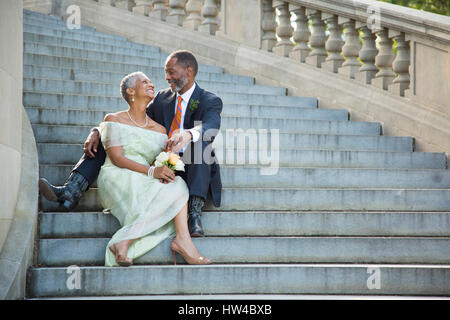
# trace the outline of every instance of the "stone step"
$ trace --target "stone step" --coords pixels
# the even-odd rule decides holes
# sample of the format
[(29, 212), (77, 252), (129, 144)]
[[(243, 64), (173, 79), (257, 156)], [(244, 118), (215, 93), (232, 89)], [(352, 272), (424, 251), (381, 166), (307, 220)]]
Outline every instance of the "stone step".
[[(283, 132), (314, 134), (354, 135), (375, 136), (380, 136), (380, 125), (377, 123), (340, 121), (310, 120), (276, 119), (277, 118), (268, 119), (245, 117), (221, 117), (221, 129), (224, 140), (224, 144), (231, 142), (231, 136), (227, 137), (227, 130), (234, 130), (239, 128), (245, 128), (245, 131), (242, 129), (243, 134), (248, 133), (250, 129), (254, 129), (256, 135), (260, 129), (265, 129), (270, 130), (277, 129)], [(33, 130), (37, 142), (64, 143), (84, 143), (85, 140), (92, 126), (75, 125), (60, 125), (32, 124)], [(241, 135), (236, 131), (235, 145), (237, 145), (237, 141)]]
[(28, 42), (24, 42), (24, 53), (37, 54), (61, 57), (80, 58), (78, 59), (96, 60), (116, 62), (135, 61), (141, 63), (145, 63), (145, 60), (136, 60), (139, 59), (149, 59), (161, 61), (163, 66), (167, 56), (156, 51), (143, 53), (136, 50), (125, 50), (115, 49), (115, 52), (105, 50), (81, 49), (56, 45), (47, 45), (38, 43)]
[[(155, 47), (155, 46), (128, 41), (125, 37), (113, 36), (103, 33), (98, 32), (89, 34), (81, 32), (77, 32), (70, 30), (54, 32), (50, 29), (44, 29), (42, 25), (38, 27), (32, 26), (24, 27), (23, 34), (24, 32), (24, 41), (31, 40), (35, 42), (43, 42), (49, 38), (78, 41), (82, 42), (97, 43), (101, 45), (107, 45), (116, 47), (131, 48), (153, 52)], [(36, 28), (42, 30), (37, 32)], [(159, 49), (157, 50), (162, 54)]]
[[(450, 295), (450, 267), (445, 265), (382, 265), (366, 264), (362, 265), (350, 264), (293, 264), (289, 265), (273, 264), (251, 264), (247, 265), (219, 265), (197, 266), (182, 265), (176, 266), (134, 266), (126, 268), (92, 267), (81, 267), (75, 270), (66, 268), (30, 268), (29, 297), (110, 296), (124, 295), (191, 294), (350, 294), (405, 295)], [(79, 289), (66, 285), (75, 275), (79, 276), (80, 284)]]
[[(96, 70), (97, 71), (67, 68), (61, 68), (32, 65), (24, 65), (24, 75), (33, 78), (43, 78), (61, 80), (90, 81), (97, 81), (111, 83), (116, 85), (120, 83), (123, 77), (128, 73), (136, 71), (136, 69), (131, 68), (125, 72), (112, 72)], [(199, 81), (220, 82), (225, 82), (243, 85), (254, 85), (254, 78), (252, 77), (241, 76), (214, 72), (210, 73), (209, 72), (199, 71), (195, 79)], [(160, 66), (156, 67), (147, 67), (143, 70), (147, 75), (153, 79), (161, 79), (165, 80), (164, 66)]]
[[(26, 107), (27, 114), (32, 124), (67, 125), (76, 125), (80, 124), (92, 126), (96, 126), (104, 120), (104, 116), (110, 111), (99, 111), (60, 109)], [(276, 110), (277, 117), (281, 119), (310, 120), (348, 121), (348, 112), (344, 110), (310, 109), (306, 108), (286, 107), (278, 107)], [(274, 108), (269, 106), (247, 105), (235, 105), (227, 104), (223, 106), (222, 119), (233, 117), (247, 117), (264, 119), (273, 118)]]
[(63, 47), (108, 52), (135, 55), (141, 55), (141, 56), (158, 54), (161, 56), (166, 56), (166, 54), (160, 52), (159, 48), (151, 45), (146, 46), (142, 45), (133, 46), (127, 45), (132, 42), (115, 43), (114, 41), (113, 44), (105, 43), (100, 43), (96, 41), (86, 41), (71, 39), (60, 37), (34, 33), (24, 32), (23, 37), (24, 44), (37, 44)]
[(64, 31), (87, 31), (92, 33), (95, 32), (103, 33), (96, 30), (96, 28), (84, 25), (80, 25), (78, 29), (70, 29), (67, 25), (67, 20), (64, 20), (61, 18), (57, 20), (48, 20), (43, 17), (43, 18), (24, 15), (24, 19), (23, 20), (24, 24), (29, 26), (44, 27), (48, 29)]
[(42, 19), (43, 21), (54, 22), (56, 23), (61, 20), (61, 17), (52, 15), (50, 14), (44, 14), (39, 12), (33, 11), (27, 9), (23, 9), (23, 19), (25, 20), (29, 17), (36, 19)]
[[(66, 94), (50, 92), (49, 93), (37, 92), (31, 92), (23, 91), (23, 104), (27, 107), (39, 107), (41, 106), (53, 108), (93, 110), (109, 110), (109, 112), (124, 110), (126, 104), (125, 100), (121, 98), (98, 95), (86, 95)], [(303, 108), (317, 108), (317, 99), (312, 98), (289, 96), (265, 96), (250, 94), (242, 94), (218, 91), (214, 93), (220, 97), (224, 104), (254, 105), (275, 106), (287, 106)]]
[[(201, 254), (220, 264), (227, 263), (237, 264), (244, 263), (377, 263), (424, 264), (450, 264), (450, 238), (370, 237), (205, 237), (193, 239), (195, 245)], [(42, 266), (99, 265), (104, 265), (106, 248), (110, 238), (95, 238), (73, 239), (43, 239), (39, 240), (38, 264)], [(173, 260), (170, 248), (172, 239), (167, 239), (144, 255), (134, 260), (134, 264), (138, 265), (147, 264), (171, 264)], [(180, 254), (176, 262), (186, 263)]]
[[(392, 188), (421, 189), (427, 188), (432, 189), (450, 189), (450, 170), (388, 169), (360, 169), (338, 168), (310, 168), (280, 167), (277, 171), (275, 175), (262, 175), (260, 168), (252, 165), (238, 166), (233, 166), (221, 165), (221, 171), (222, 187), (230, 187), (263, 188), (267, 186), (278, 188), (286, 187), (291, 188)], [(40, 176), (44, 177), (53, 183), (59, 185), (64, 184), (68, 177), (72, 169), (72, 165), (40, 165)]]
[[(206, 237), (259, 236), (340, 236), (413, 237), (450, 237), (450, 212), (362, 212), (348, 211), (343, 212), (331, 211), (207, 211), (202, 214), (202, 223)], [(120, 227), (118, 220), (111, 214), (105, 214), (101, 212), (80, 212), (72, 213), (48, 212), (39, 214), (39, 233), (40, 239), (53, 238), (88, 238), (105, 237), (110, 238)]]
[[(281, 167), (322, 167), (345, 168), (382, 168), (386, 169), (391, 168), (416, 169), (446, 169), (446, 153), (401, 152), (363, 151), (309, 150), (295, 150), (287, 148), (279, 150), (279, 163)], [(63, 166), (56, 167), (57, 171), (52, 170), (55, 173), (50, 173), (46, 164), (66, 164), (72, 166), (77, 163), (82, 154), (82, 145), (76, 144), (67, 145), (59, 144), (42, 144), (38, 143), (39, 154), (42, 172), (42, 176), (46, 177), (53, 174), (60, 175), (56, 172), (62, 170), (66, 173), (68, 169)], [(227, 163), (226, 158), (222, 157), (221, 165)], [(62, 149), (57, 149), (60, 145)]]
[[(120, 91), (120, 81), (113, 83), (108, 83), (99, 78), (97, 81), (86, 81), (62, 80), (44, 79), (23, 77), (23, 91), (54, 92), (72, 94), (103, 95), (113, 97), (121, 98)], [(286, 96), (286, 89), (281, 87), (276, 87), (257, 85), (245, 85), (223, 82), (214, 82), (198, 80), (198, 85), (202, 88), (211, 92), (221, 91), (221, 92), (254, 94), (259, 95), (269, 95)], [(167, 87), (167, 82), (163, 79), (152, 80), (156, 91)]]
[[(133, 57), (128, 60), (126, 55), (115, 56), (124, 59), (122, 62), (118, 61), (98, 60), (92, 60), (68, 57), (62, 57), (28, 53), (24, 52), (24, 65), (34, 65), (46, 67), (68, 68), (82, 70), (116, 72), (121, 72), (125, 74), (141, 70), (145, 73), (150, 68), (154, 67), (163, 68), (166, 59), (157, 59)], [(199, 72), (205, 72), (223, 74), (223, 68), (201, 64), (199, 66)]]
[[(243, 210), (247, 211), (268, 210), (293, 210), (340, 211), (344, 210), (361, 211), (450, 211), (450, 189), (429, 189), (379, 188), (375, 189), (367, 188), (272, 188), (223, 188), (221, 208), (216, 208), (208, 201), (205, 206), (205, 210), (218, 211)], [(102, 209), (96, 188), (90, 188), (82, 197), (75, 211), (101, 211)], [(41, 198), (41, 211), (62, 211), (58, 204)]]
[[(322, 135), (286, 134), (280, 133), (280, 148), (285, 151), (281, 154), (295, 157), (294, 162), (299, 157), (308, 156), (302, 154), (303, 150), (355, 151), (412, 152), (412, 141), (407, 138), (398, 137), (374, 136), (344, 136)], [(82, 144), (37, 143), (39, 159), (41, 164), (72, 164), (76, 163), (82, 154)], [(261, 163), (269, 152), (270, 146), (266, 149), (254, 149), (253, 147), (245, 149), (246, 159), (236, 158), (236, 147), (232, 148), (216, 147), (216, 154), (219, 158), (219, 163), (238, 164), (250, 163), (250, 160), (256, 158), (256, 163)], [(292, 158), (280, 158), (281, 163), (292, 163)], [(333, 158), (328, 159), (329, 153), (323, 153), (325, 164)], [(346, 159), (339, 158), (333, 160), (338, 162), (347, 161)], [(347, 157), (352, 153), (339, 153), (335, 155), (343, 155)], [(258, 151), (258, 158), (254, 153)], [(239, 154), (243, 157), (242, 150)], [(87, 131), (84, 137), (87, 137), (88, 133)]]
[(60, 29), (56, 29), (51, 26), (47, 26), (44, 24), (37, 25), (29, 24), (25, 21), (23, 25), (23, 31), (26, 32), (40, 34), (51, 35), (61, 37), (65, 37), (70, 38), (75, 35), (80, 36), (91, 39), (105, 39), (121, 41), (125, 42), (128, 41), (126, 37), (100, 32), (89, 28), (71, 29), (66, 28)]

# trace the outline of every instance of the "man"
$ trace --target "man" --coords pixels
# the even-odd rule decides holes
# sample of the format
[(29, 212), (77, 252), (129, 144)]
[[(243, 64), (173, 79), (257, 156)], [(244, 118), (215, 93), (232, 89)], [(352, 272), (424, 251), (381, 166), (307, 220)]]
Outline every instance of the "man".
[[(220, 98), (215, 95), (200, 88), (195, 82), (195, 77), (198, 71), (198, 64), (193, 54), (185, 50), (180, 50), (172, 53), (167, 59), (165, 65), (166, 80), (169, 84), (170, 88), (158, 92), (152, 102), (148, 105), (147, 113), (152, 119), (165, 127), (168, 134), (167, 149), (173, 152), (179, 152), (185, 164), (185, 172), (178, 173), (187, 183), (190, 194), (188, 208), (188, 224), (191, 237), (203, 237), (204, 233), (201, 222), (202, 209), (210, 192), (214, 206), (219, 207), (221, 200), (221, 188), (220, 169), (211, 146), (220, 126), (220, 116), (223, 104)], [(105, 159), (106, 154), (100, 141), (98, 130), (94, 127), (84, 145), (84, 155), (73, 169), (65, 185), (61, 187), (55, 187), (44, 179), (40, 179), (39, 185), (41, 193), (50, 201), (57, 201), (68, 210), (72, 210), (78, 203), (83, 193), (96, 179)]]

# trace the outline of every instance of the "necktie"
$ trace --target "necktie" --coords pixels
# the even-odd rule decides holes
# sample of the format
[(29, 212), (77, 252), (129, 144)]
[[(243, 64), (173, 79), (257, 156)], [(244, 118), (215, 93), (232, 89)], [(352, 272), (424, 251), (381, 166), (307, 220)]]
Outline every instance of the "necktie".
[(176, 112), (172, 122), (168, 136), (170, 138), (175, 131), (180, 128), (182, 111), (181, 103), (182, 101), (182, 97), (178, 95), (178, 99)]

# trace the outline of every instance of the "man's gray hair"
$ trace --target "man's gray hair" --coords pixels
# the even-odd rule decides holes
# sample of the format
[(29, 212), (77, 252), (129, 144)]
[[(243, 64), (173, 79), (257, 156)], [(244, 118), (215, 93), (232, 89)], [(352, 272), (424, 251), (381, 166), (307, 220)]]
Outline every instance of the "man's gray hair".
[(129, 103), (130, 102), (130, 98), (126, 90), (129, 88), (136, 88), (136, 80), (140, 77), (147, 77), (143, 72), (139, 71), (128, 74), (124, 77), (121, 82), (120, 87), (121, 94), (124, 99)]

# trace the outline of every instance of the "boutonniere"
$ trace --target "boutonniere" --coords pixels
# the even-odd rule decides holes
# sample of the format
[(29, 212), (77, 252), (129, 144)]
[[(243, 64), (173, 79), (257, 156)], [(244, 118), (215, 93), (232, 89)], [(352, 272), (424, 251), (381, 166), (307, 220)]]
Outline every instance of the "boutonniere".
[(199, 100), (196, 100), (190, 99), (190, 103), (189, 107), (191, 111), (195, 111), (198, 108)]

